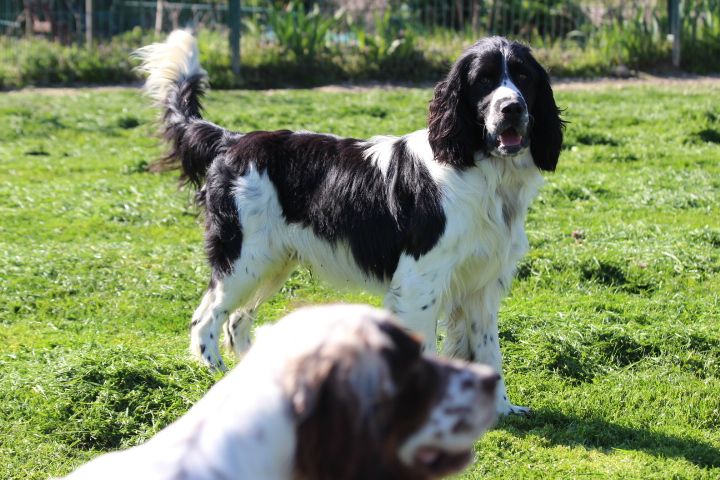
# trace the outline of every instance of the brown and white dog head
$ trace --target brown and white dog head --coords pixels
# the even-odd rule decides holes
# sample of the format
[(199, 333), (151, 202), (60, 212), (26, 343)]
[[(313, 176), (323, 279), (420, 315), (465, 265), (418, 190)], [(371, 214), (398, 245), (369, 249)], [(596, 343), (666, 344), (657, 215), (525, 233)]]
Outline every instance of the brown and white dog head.
[(144, 444), (129, 449), (102, 455), (79, 468), (67, 478), (75, 480), (146, 478), (173, 480), (184, 478), (215, 480), (245, 479), (308, 480), (431, 480), (459, 470), (471, 460), (474, 441), (493, 423), (496, 414), (495, 387), (499, 376), (488, 367), (441, 360), (421, 355), (420, 342), (397, 325), (389, 312), (364, 306), (341, 305), (301, 309), (258, 333), (257, 341), (237, 367), (206, 394), (188, 413)]
[(250, 353), (271, 350), (262, 348), (265, 343), (284, 358), (283, 367), (276, 369), (296, 422), (296, 447), (293, 476), (296, 480), (401, 479), (429, 479), (438, 478), (462, 469), (471, 460), (474, 441), (495, 422), (496, 413), (494, 391), (499, 375), (489, 367), (422, 356), (420, 341), (400, 327), (389, 312), (364, 306), (337, 305), (300, 309), (261, 334)]

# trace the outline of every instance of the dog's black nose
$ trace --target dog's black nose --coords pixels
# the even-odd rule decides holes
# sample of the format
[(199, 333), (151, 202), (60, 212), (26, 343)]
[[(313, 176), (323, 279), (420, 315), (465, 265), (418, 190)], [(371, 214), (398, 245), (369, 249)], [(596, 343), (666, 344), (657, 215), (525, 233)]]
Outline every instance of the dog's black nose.
[(524, 111), (524, 107), (522, 103), (516, 100), (512, 100), (504, 103), (500, 106), (500, 110), (504, 115), (513, 116), (518, 116), (522, 115)]
[(495, 391), (497, 384), (501, 377), (499, 374), (494, 374), (489, 376), (482, 379), (481, 382), (481, 387), (482, 391), (489, 395), (493, 395)]

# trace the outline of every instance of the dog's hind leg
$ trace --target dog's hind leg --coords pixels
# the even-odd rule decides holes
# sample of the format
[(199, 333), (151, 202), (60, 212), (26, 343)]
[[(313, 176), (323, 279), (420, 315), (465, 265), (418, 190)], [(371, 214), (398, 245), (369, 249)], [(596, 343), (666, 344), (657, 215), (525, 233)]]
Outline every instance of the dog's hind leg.
[(251, 308), (241, 308), (232, 313), (227, 321), (224, 325), (224, 340), (223, 345), (228, 352), (235, 352), (236, 356), (240, 356), (249, 348), (251, 341), (251, 328), (255, 318), (256, 310)]
[(257, 245), (245, 244), (242, 255), (235, 261), (231, 272), (214, 281), (194, 315), (191, 330), (191, 354), (209, 367), (221, 370), (226, 369), (219, 350), (219, 335), (222, 327), (228, 320), (230, 313), (247, 304), (256, 297), (257, 293), (268, 280), (274, 278), (287, 263), (286, 257), (273, 256), (267, 248), (263, 249)]
[[(218, 300), (218, 289), (220, 288), (217, 283), (207, 291), (200, 305), (195, 311), (191, 325), (191, 330), (190, 334), (191, 338), (190, 348), (191, 354), (195, 357), (202, 363), (212, 368), (222, 370), (227, 370), (218, 350), (217, 342), (219, 326), (227, 317), (229, 309), (224, 308), (225, 303), (222, 299)], [(226, 294), (221, 297), (225, 298)]]
[(217, 284), (213, 281), (193, 315), (190, 328), (191, 343), (190, 348), (191, 354), (203, 363), (213, 368), (226, 369), (219, 354), (214, 352), (218, 347), (213, 348), (213, 341), (216, 334), (213, 334), (212, 329)]
[(226, 323), (224, 329), (224, 345), (227, 350), (232, 351), (239, 357), (243, 355), (249, 347), (251, 342), (251, 331), (257, 308), (280, 289), (296, 265), (296, 262), (289, 262), (268, 278), (260, 287), (256, 292), (253, 299), (246, 305), (232, 314)]

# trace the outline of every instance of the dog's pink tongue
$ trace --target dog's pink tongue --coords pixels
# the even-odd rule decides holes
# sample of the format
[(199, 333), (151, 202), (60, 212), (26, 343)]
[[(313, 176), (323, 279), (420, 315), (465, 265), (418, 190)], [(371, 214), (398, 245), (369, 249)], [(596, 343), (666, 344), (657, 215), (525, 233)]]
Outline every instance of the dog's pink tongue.
[(511, 128), (501, 133), (499, 138), (500, 142), (503, 146), (516, 146), (520, 144), (522, 140), (522, 136), (517, 133), (514, 129)]
[(436, 461), (440, 455), (440, 451), (438, 449), (430, 447), (423, 447), (418, 450), (415, 455), (415, 460), (424, 465), (429, 465)]

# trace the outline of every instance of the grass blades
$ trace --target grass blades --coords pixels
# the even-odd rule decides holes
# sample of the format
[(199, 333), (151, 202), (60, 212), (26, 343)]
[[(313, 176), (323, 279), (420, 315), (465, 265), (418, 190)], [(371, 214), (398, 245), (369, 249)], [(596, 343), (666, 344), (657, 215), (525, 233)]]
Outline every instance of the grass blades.
[[(510, 295), (502, 304), (500, 328), (511, 399), (534, 408), (533, 418), (506, 418), (477, 444), (477, 462), (458, 478), (717, 478), (720, 474), (720, 213), (720, 104), (715, 86), (687, 86), (561, 91), (557, 96), (569, 124), (558, 172), (550, 175), (528, 218), (531, 252), (522, 262)], [(187, 192), (177, 190), (175, 175), (147, 173), (147, 164), (162, 153), (154, 122), (156, 113), (138, 91), (119, 89), (0, 93), (0, 348), (0, 479), (40, 479), (63, 474), (99, 453), (140, 443), (188, 409), (217, 378), (188, 360), (188, 321), (209, 278), (202, 251), (200, 220)], [(264, 92), (211, 92), (207, 102), (208, 119), (239, 130), (288, 127), (362, 137), (388, 133), (401, 134), (424, 126), (430, 89), (336, 93), (304, 90)], [(260, 323), (272, 321), (300, 305), (341, 300), (380, 303), (366, 294), (336, 292), (304, 270), (299, 270), (259, 313)]]

